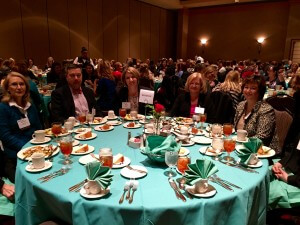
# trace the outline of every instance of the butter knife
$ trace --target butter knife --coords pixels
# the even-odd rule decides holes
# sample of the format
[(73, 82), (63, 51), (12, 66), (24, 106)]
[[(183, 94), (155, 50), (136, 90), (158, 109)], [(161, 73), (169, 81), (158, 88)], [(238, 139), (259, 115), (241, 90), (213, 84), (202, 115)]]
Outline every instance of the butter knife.
[(236, 165), (231, 163), (227, 163), (220, 160), (219, 162), (220, 162), (226, 165), (240, 169), (247, 172), (254, 173), (260, 173), (252, 169), (244, 167), (240, 165)]
[(172, 187), (176, 194), (177, 198), (181, 199), (182, 201), (186, 202), (186, 199), (180, 191), (177, 185), (172, 178), (169, 178), (168, 180), (171, 187)]

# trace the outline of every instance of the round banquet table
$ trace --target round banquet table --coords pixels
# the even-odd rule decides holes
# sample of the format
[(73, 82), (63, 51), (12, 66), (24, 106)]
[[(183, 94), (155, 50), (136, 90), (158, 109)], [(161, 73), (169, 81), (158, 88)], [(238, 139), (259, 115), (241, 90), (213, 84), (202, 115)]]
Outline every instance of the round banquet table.
[[(125, 199), (122, 205), (118, 203), (123, 192), (124, 184), (128, 180), (120, 175), (120, 169), (112, 169), (113, 178), (109, 194), (101, 198), (91, 200), (83, 198), (79, 193), (69, 192), (68, 188), (86, 178), (85, 167), (78, 162), (79, 156), (72, 156), (73, 163), (72, 168), (67, 174), (55, 178), (45, 183), (40, 183), (37, 179), (62, 167), (63, 155), (60, 153), (54, 157), (53, 166), (49, 170), (38, 173), (30, 173), (25, 170), (27, 163), (19, 159), (16, 174), (16, 193), (15, 197), (16, 207), (16, 224), (20, 225), (31, 224), (38, 224), (45, 221), (59, 219), (72, 224), (106, 224), (150, 225), (183, 224), (188, 225), (192, 224), (207, 225), (214, 224), (223, 225), (228, 224), (240, 225), (251, 224), (256, 225), (265, 224), (269, 181), (268, 161), (263, 159), (263, 166), (256, 169), (260, 174), (250, 173), (228, 166), (219, 162), (214, 162), (219, 170), (217, 174), (222, 178), (242, 187), (242, 190), (233, 188), (234, 193), (214, 183), (208, 182), (217, 189), (217, 194), (210, 198), (187, 198), (186, 202), (177, 199), (168, 182), (167, 177), (163, 174), (167, 167), (152, 162), (137, 149), (127, 147), (127, 135), (130, 130), (134, 136), (142, 133), (142, 128), (128, 130), (121, 125), (108, 132), (101, 132), (93, 131), (98, 134), (94, 140), (80, 142), (95, 146), (95, 155), (103, 147), (111, 147), (114, 154), (121, 153), (131, 159), (131, 165), (144, 165), (148, 171), (147, 177), (139, 179), (139, 185), (131, 205)], [(188, 147), (193, 164), (198, 158), (212, 158), (199, 153), (199, 149), (203, 145), (195, 145)], [(30, 142), (23, 147), (31, 146)], [(233, 157), (237, 157), (235, 153), (231, 153)]]

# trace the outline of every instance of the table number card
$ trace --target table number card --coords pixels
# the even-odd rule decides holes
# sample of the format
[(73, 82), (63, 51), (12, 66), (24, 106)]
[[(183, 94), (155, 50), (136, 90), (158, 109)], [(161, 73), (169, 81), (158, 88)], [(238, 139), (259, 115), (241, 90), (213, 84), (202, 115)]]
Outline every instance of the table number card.
[(204, 114), (205, 108), (197, 107), (195, 107), (195, 113)]
[(139, 102), (149, 104), (153, 104), (154, 92), (155, 91), (141, 89), (140, 91)]

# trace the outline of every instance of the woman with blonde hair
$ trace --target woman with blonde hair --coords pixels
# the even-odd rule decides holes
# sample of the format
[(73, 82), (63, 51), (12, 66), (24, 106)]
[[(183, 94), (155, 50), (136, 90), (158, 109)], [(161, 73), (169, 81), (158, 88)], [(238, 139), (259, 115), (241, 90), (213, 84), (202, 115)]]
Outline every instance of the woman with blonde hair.
[(203, 78), (205, 79), (207, 88), (207, 91), (210, 93), (213, 88), (218, 84), (217, 77), (217, 70), (213, 65), (209, 65), (211, 66), (206, 67), (203, 72)]
[(241, 91), (240, 78), (240, 74), (238, 71), (234, 71), (232, 70), (227, 74), (224, 82), (217, 85), (216, 86), (212, 91), (219, 91), (227, 93), (230, 95), (233, 101), (233, 105), (235, 109), (240, 101), (241, 101)]
[(42, 128), (39, 119), (38, 113), (36, 107), (29, 102), (30, 96), (29, 83), (25, 77), (19, 73), (15, 72), (10, 72), (6, 78), (3, 84), (4, 94), (2, 101), (0, 104), (0, 124), (1, 128), (0, 133), (0, 139), (2, 143), (4, 151), (4, 163), (5, 161), (4, 169), (5, 173), (10, 180), (10, 181), (14, 182), (14, 178), (17, 160), (16, 159), (18, 151), (31, 139), (34, 131)]
[(201, 106), (199, 107), (204, 107), (204, 105), (206, 101), (206, 97), (207, 89), (205, 81), (200, 73), (192, 73), (188, 78), (185, 85), (184, 92), (176, 98), (175, 102), (171, 111), (171, 116), (175, 116), (192, 117), (195, 113), (195, 108)]
[(111, 65), (109, 61), (105, 60), (106, 61), (99, 61), (98, 68), (97, 67), (99, 80), (95, 88), (95, 94), (99, 97), (97, 101), (97, 107), (101, 110), (105, 112), (109, 110), (112, 110), (117, 111), (115, 102), (116, 100), (116, 87), (115, 78), (112, 73), (112, 70)]

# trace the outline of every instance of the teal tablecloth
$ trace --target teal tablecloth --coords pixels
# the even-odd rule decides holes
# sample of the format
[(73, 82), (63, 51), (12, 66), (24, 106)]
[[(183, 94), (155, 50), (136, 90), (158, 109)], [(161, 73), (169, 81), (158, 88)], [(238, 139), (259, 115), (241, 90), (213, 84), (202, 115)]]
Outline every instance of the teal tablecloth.
[[(50, 170), (35, 174), (26, 172), (25, 167), (27, 163), (19, 160), (16, 175), (16, 224), (20, 225), (33, 224), (38, 224), (44, 221), (58, 218), (72, 224), (106, 224), (151, 225), (181, 224), (189, 225), (193, 224), (206, 225), (220, 224), (241, 225), (264, 225), (266, 220), (267, 192), (269, 184), (268, 167), (268, 161), (263, 159), (263, 166), (257, 169), (260, 174), (250, 173), (216, 162), (219, 169), (218, 175), (240, 186), (243, 190), (235, 189), (233, 193), (216, 184), (211, 184), (217, 189), (217, 194), (211, 198), (196, 198), (183, 202), (177, 199), (169, 185), (167, 179), (163, 174), (167, 167), (162, 167), (152, 163), (146, 156), (140, 153), (138, 149), (133, 149), (127, 146), (127, 132), (131, 131), (133, 135), (141, 133), (142, 129), (125, 129), (120, 125), (110, 132), (97, 132), (97, 138), (87, 142), (96, 148), (95, 154), (103, 147), (112, 147), (114, 155), (119, 152), (130, 158), (132, 165), (144, 165), (149, 172), (147, 176), (139, 180), (139, 186), (134, 196), (134, 200), (131, 205), (125, 200), (121, 206), (118, 202), (123, 191), (124, 185), (127, 179), (120, 176), (120, 169), (113, 169), (114, 178), (110, 189), (111, 193), (103, 198), (92, 200), (85, 199), (78, 193), (69, 193), (68, 188), (86, 178), (84, 167), (78, 162), (79, 156), (72, 156), (73, 168), (68, 174), (54, 179), (46, 183), (40, 183), (37, 178), (59, 169), (62, 165), (63, 156), (59, 153), (54, 159), (53, 166)], [(192, 164), (198, 158), (204, 157), (197, 151), (202, 145), (195, 145), (187, 148), (191, 151)], [(237, 156), (232, 152), (233, 157)]]

